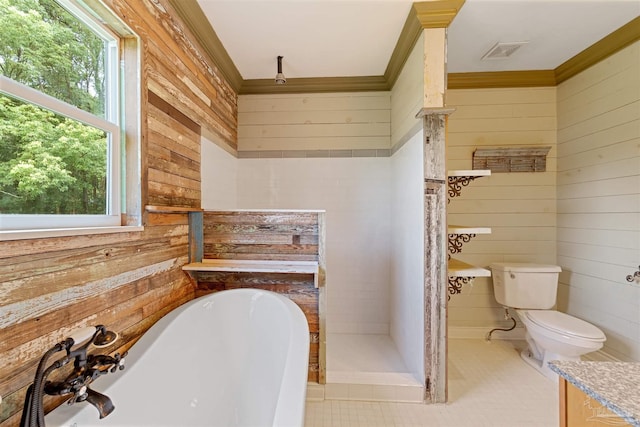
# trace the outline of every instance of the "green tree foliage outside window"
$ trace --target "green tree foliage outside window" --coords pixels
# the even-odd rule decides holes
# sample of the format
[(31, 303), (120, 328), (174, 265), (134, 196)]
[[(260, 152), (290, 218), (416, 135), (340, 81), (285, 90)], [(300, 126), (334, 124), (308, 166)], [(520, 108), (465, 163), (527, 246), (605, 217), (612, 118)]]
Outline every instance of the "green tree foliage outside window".
[[(0, 92), (0, 214), (105, 214), (106, 206), (108, 138), (104, 131), (25, 102)], [(84, 24), (52, 0), (0, 0), (0, 71), (4, 76), (100, 117), (104, 117), (105, 95), (105, 42)]]

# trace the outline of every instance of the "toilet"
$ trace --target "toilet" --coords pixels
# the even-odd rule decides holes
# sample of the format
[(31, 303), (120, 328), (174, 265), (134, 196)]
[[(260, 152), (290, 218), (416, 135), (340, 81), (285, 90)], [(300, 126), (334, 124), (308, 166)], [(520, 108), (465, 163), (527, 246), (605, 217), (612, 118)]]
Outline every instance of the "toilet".
[(521, 357), (529, 364), (548, 377), (557, 380), (557, 375), (549, 368), (547, 363), (552, 360), (580, 360), (580, 355), (599, 350), (606, 339), (604, 333), (594, 325), (570, 315), (552, 309), (556, 303), (558, 277), (561, 270), (560, 266), (524, 263), (493, 263), (490, 267), (492, 272), (495, 301), (506, 307), (515, 309), (525, 328), (528, 348), (521, 352)]

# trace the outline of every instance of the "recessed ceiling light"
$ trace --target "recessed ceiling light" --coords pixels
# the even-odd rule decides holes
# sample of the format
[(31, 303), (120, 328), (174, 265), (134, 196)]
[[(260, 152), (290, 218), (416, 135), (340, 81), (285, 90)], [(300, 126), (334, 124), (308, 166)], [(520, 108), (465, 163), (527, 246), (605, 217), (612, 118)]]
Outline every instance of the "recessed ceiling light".
[(528, 41), (522, 41), (518, 42), (498, 42), (480, 59), (484, 60), (505, 59), (509, 57), (522, 46), (528, 43)]

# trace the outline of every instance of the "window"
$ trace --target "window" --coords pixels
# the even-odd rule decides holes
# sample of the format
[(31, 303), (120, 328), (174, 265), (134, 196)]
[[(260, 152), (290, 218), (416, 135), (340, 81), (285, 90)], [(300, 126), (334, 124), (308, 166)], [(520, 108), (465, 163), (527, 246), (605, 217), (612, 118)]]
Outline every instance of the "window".
[[(121, 213), (126, 212), (121, 183), (131, 168), (124, 166), (125, 153), (128, 145), (137, 144), (138, 100), (126, 107), (120, 95), (133, 84), (122, 80), (124, 75), (138, 75), (137, 38), (109, 11), (97, 2), (86, 2), (96, 7), (85, 9), (68, 0), (0, 0), (0, 138), (0, 229), (4, 231), (92, 227), (121, 225)], [(139, 90), (133, 90), (127, 96), (135, 98)], [(135, 164), (139, 159), (132, 158), (125, 161)], [(122, 125), (130, 121), (128, 130)]]

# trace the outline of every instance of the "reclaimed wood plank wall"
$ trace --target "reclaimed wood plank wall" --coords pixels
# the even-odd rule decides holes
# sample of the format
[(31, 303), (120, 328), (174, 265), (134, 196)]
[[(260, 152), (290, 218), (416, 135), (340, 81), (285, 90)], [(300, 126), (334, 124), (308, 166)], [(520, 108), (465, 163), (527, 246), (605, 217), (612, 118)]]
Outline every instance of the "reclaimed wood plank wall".
[(308, 381), (324, 383), (320, 348), (322, 324), (319, 307), (324, 283), (324, 263), (321, 245), (322, 239), (322, 213), (310, 212), (280, 212), (204, 211), (204, 258), (211, 258), (265, 260), (279, 260), (318, 261), (320, 266), (320, 288), (314, 288), (314, 276), (306, 274), (295, 274), (204, 272), (198, 272), (197, 296), (226, 289), (243, 288), (257, 288), (277, 292), (288, 297), (300, 306), (308, 321), (310, 333), (310, 347)]
[(216, 211), (205, 211), (203, 220), (204, 226), (204, 258), (234, 259), (318, 261), (318, 244), (319, 238), (318, 213), (312, 212), (290, 212), (280, 211), (276, 212)]
[[(110, 351), (126, 350), (161, 316), (195, 296), (194, 286), (180, 267), (187, 262), (188, 244), (188, 212), (171, 213), (157, 212), (140, 212), (145, 231), (6, 241), (0, 242), (0, 397), (0, 427), (18, 426), (27, 386), (32, 382), (38, 360), (45, 351), (78, 326), (104, 324), (121, 335)], [(142, 187), (140, 205), (200, 207), (200, 131), (217, 137), (215, 141), (234, 151), (237, 144), (237, 96), (212, 64), (208, 63), (200, 48), (164, 0), (105, 0), (106, 4), (140, 36), (142, 54), (141, 165)], [(47, 400), (46, 407), (50, 408), (58, 402)]]

